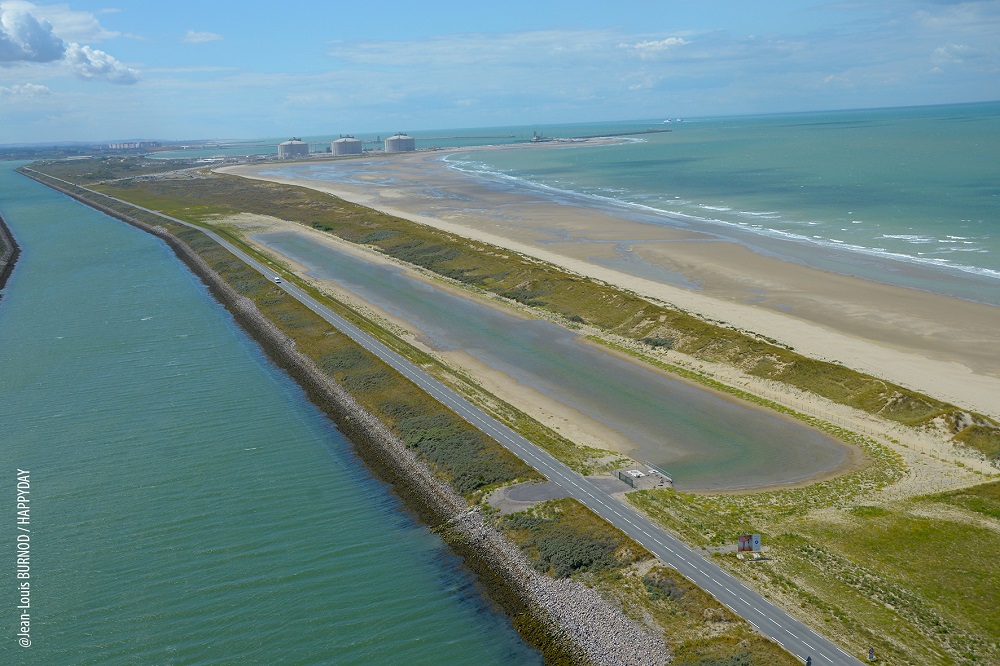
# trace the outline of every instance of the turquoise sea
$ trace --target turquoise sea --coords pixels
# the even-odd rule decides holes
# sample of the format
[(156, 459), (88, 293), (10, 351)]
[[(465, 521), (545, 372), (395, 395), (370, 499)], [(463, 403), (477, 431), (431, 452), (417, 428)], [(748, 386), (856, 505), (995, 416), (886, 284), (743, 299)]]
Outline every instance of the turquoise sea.
[[(161, 241), (83, 206), (13, 172), (9, 163), (0, 172), (0, 210), (24, 251), (0, 302), (0, 483), (7, 546), (1, 571), (5, 591), (0, 609), (0, 664), (71, 664), (541, 664), (540, 656), (521, 641), (508, 620), (484, 599), (473, 578), (437, 536), (408, 515), (386, 485), (370, 476), (339, 432), (305, 400), (302, 391), (274, 366)], [(28, 470), (30, 487), (27, 534), (15, 522), (17, 470)], [(15, 578), (15, 542), (22, 535), (28, 540), (27, 578)], [(28, 615), (30, 648), (19, 644), (22, 613)], [(14, 585), (29, 583), (27, 596)]]
[[(827, 270), (1000, 306), (1000, 110), (1000, 102), (956, 105), (710, 118), (669, 118), (577, 124), (450, 129), (411, 132), (418, 149), (441, 148), (444, 163), (494, 186), (526, 191), (585, 206), (604, 208), (654, 224), (693, 229), (742, 243), (757, 251)], [(525, 144), (536, 134), (553, 139), (633, 133), (614, 146), (567, 146), (563, 149), (460, 152), (462, 146)], [(276, 152), (276, 140), (235, 143), (213, 150), (164, 153), (160, 156), (242, 155), (257, 152)], [(295, 175), (332, 180), (350, 179), (351, 167), (300, 169)], [(337, 135), (305, 137), (314, 150), (324, 150)], [(357, 134), (371, 149), (392, 132)]]
[(647, 126), (672, 131), (629, 139), (624, 144), (550, 150), (513, 150), (450, 154), (444, 159), (453, 168), (481, 176), (496, 185), (523, 189), (596, 207), (611, 207), (648, 222), (703, 231), (741, 242), (759, 251), (828, 270), (1000, 305), (1000, 102), (949, 106), (694, 119), (537, 128), (545, 136), (573, 136), (619, 132)]

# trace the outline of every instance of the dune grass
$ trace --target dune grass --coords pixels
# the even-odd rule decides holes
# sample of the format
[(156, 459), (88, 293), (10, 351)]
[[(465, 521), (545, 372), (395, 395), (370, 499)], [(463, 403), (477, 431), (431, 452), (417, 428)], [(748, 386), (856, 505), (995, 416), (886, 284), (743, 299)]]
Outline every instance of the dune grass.
[(498, 519), (498, 524), (511, 539), (520, 546), (537, 570), (559, 578), (583, 574), (605, 573), (653, 557), (646, 549), (575, 500), (567, 498), (543, 502), (525, 511), (506, 515)]
[(619, 585), (619, 589), (626, 590), (623, 600), (652, 615), (663, 629), (674, 652), (674, 666), (800, 666), (800, 661), (754, 631), (709, 595), (673, 570), (665, 567), (655, 567), (643, 575), (635, 575), (628, 585)]
[(111, 194), (186, 220), (208, 223), (221, 216), (249, 212), (295, 221), (335, 235), (344, 240), (368, 245), (390, 256), (421, 267), (439, 275), (516, 302), (639, 341), (645, 340), (652, 351), (668, 339), (672, 348), (699, 359), (738, 366), (756, 377), (777, 381), (907, 426), (922, 427), (938, 422), (952, 430), (957, 442), (1000, 462), (1000, 423), (838, 364), (807, 358), (761, 337), (714, 324), (605, 284), (575, 275), (541, 261), (359, 206), (315, 190), (230, 176), (214, 175), (194, 178), (120, 181), (101, 188)]
[(925, 497), (925, 501), (954, 505), (982, 515), (988, 518), (1000, 520), (1000, 481)]
[(820, 631), (861, 657), (869, 644), (876, 647), (882, 663), (923, 665), (1000, 663), (1000, 615), (995, 612), (1000, 593), (1000, 577), (996, 576), (996, 554), (1000, 548), (1000, 482), (963, 490), (881, 505), (867, 505), (861, 493), (843, 495), (831, 488), (826, 506), (803, 504), (795, 491), (744, 495), (695, 495), (659, 490), (631, 493), (629, 500), (691, 543), (708, 547), (734, 544), (738, 534), (761, 533), (769, 560), (755, 563), (741, 562), (732, 554), (714, 556), (715, 561), (749, 580), (786, 607), (798, 607), (798, 613)]
[(673, 570), (652, 564), (653, 555), (575, 500), (559, 499), (542, 503), (529, 510), (501, 517), (496, 522), (521, 549), (538, 570), (556, 577), (573, 577), (589, 583), (620, 604), (632, 616), (650, 621), (661, 630), (674, 656), (672, 663), (690, 666), (794, 666), (800, 663), (795, 657), (751, 629), (750, 625), (733, 614), (709, 595)]

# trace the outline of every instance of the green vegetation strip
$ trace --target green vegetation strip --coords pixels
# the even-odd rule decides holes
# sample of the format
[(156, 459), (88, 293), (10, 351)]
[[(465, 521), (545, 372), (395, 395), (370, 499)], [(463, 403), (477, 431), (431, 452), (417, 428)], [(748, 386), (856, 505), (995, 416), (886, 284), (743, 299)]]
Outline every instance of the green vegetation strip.
[(1000, 423), (891, 383), (849, 369), (838, 364), (807, 358), (758, 336), (717, 325), (600, 282), (575, 275), (538, 260), (343, 201), (338, 198), (306, 188), (227, 176), (216, 175), (181, 179), (122, 180), (100, 188), (112, 194), (185, 220), (209, 222), (216, 217), (248, 212), (292, 220), (335, 235), (347, 241), (371, 246), (391, 257), (419, 266), (448, 279), (577, 322), (584, 322), (610, 333), (641, 341), (653, 348), (667, 346), (699, 359), (735, 366), (756, 377), (782, 382), (833, 401), (910, 426), (927, 426), (938, 420), (953, 431), (957, 441), (980, 452), (992, 460), (1000, 460)]
[(922, 501), (951, 504), (992, 519), (1000, 520), (1000, 481), (959, 490), (925, 497)]
[(117, 202), (103, 200), (102, 204), (153, 226), (161, 227), (192, 249), (227, 283), (241, 295), (251, 299), (260, 311), (294, 342), (297, 350), (314, 361), (319, 368), (347, 390), (363, 408), (380, 420), (456, 491), (470, 499), (477, 497), (477, 492), (496, 485), (542, 477), (512, 453), (442, 405), (382, 361), (349, 338), (202, 232)]
[(575, 500), (566, 498), (544, 502), (526, 511), (510, 514), (499, 519), (499, 525), (512, 540), (520, 546), (538, 571), (560, 578), (587, 572), (592, 573), (605, 572), (653, 557), (646, 549)]
[(1000, 595), (1000, 579), (995, 574), (996, 553), (1000, 547), (1000, 482), (881, 505), (868, 505), (860, 487), (865, 481), (848, 476), (836, 483), (751, 495), (697, 495), (658, 490), (629, 493), (628, 500), (689, 542), (709, 548), (731, 546), (738, 534), (761, 533), (768, 560), (756, 563), (740, 562), (732, 552), (712, 558), (788, 606), (797, 606), (820, 632), (845, 645), (875, 645), (884, 664), (1000, 664), (1000, 616), (994, 611)]
[(674, 654), (673, 664), (692, 666), (793, 666), (800, 663), (796, 658), (752, 630), (750, 626), (674, 570), (655, 565), (652, 555), (641, 546), (573, 499), (559, 499), (542, 503), (528, 510), (499, 517), (496, 523), (521, 549), (538, 570), (556, 577), (572, 577), (596, 587), (608, 598), (616, 600), (633, 617), (654, 621), (662, 630)]

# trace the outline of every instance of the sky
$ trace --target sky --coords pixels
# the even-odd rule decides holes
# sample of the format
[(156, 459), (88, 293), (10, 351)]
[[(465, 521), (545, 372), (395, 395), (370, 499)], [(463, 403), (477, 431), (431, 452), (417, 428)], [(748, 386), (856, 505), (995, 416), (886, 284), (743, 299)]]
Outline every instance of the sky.
[(139, 0), (75, 1), (53, 4), (0, 0), (0, 145), (72, 141), (239, 139), (684, 117), (696, 117), (938, 104), (1000, 100), (1000, 0), (824, 0), (615, 0), (506, 0), (502, 2), (289, 0), (277, 4), (252, 0)]

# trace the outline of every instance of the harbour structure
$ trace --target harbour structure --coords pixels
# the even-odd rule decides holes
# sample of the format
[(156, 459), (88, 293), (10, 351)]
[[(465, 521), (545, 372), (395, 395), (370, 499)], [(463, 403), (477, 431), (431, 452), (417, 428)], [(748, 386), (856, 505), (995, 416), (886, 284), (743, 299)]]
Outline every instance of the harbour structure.
[(108, 149), (113, 150), (139, 150), (156, 147), (160, 147), (160, 143), (155, 141), (137, 141), (135, 142), (126, 142), (112, 143), (108, 144)]
[(279, 159), (285, 159), (300, 156), (308, 156), (309, 152), (309, 144), (294, 136), (293, 138), (278, 145), (278, 155)]
[(334, 156), (343, 155), (357, 155), (362, 154), (362, 141), (357, 139), (350, 135), (342, 136), (331, 143), (331, 151)]
[(384, 143), (384, 149), (386, 153), (413, 151), (415, 150), (415, 139), (403, 133), (398, 133), (386, 139)]

